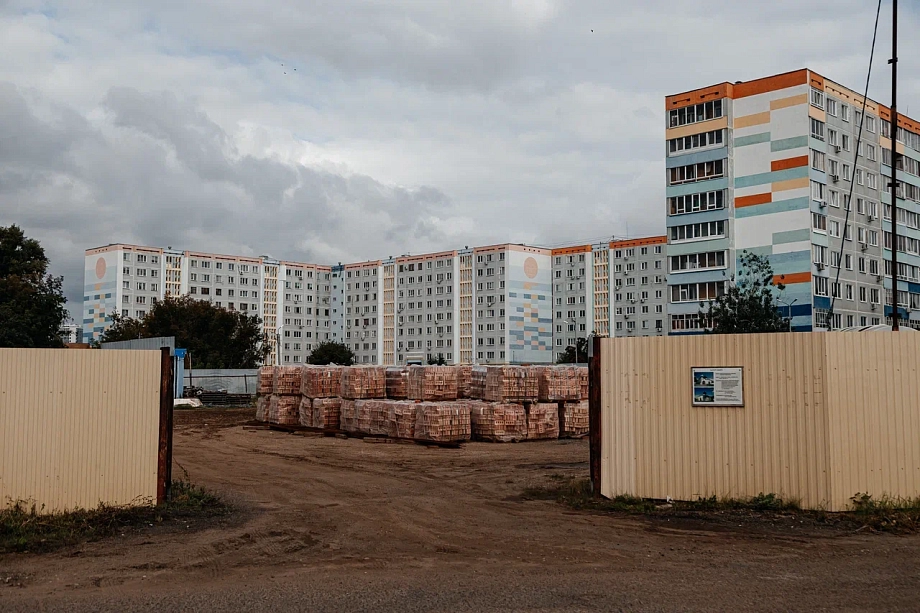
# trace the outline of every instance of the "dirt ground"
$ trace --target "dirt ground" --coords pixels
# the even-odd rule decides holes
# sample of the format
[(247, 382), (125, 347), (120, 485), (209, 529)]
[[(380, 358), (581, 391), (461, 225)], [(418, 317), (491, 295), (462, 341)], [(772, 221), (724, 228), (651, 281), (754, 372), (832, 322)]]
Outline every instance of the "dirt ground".
[(174, 524), (44, 555), (18, 554), (0, 556), (0, 611), (190, 611), (387, 610), (400, 611), (615, 610), (658, 611), (762, 610), (861, 611), (920, 610), (920, 537), (792, 528), (764, 529), (703, 522), (678, 522), (572, 511), (554, 502), (525, 500), (520, 495), (526, 487), (546, 483), (559, 475), (587, 475), (587, 441), (558, 441), (500, 445), (471, 443), (460, 449), (438, 449), (409, 444), (387, 444), (247, 429), (240, 425), (253, 417), (250, 410), (202, 410), (176, 413), (174, 478), (184, 476), (222, 495), (239, 508), (232, 516), (193, 530)]

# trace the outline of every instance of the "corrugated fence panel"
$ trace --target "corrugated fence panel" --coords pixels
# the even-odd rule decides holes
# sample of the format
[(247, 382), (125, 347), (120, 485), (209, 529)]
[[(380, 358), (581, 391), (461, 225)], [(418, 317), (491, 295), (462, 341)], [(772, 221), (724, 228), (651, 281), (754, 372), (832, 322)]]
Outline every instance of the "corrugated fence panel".
[(0, 349), (0, 507), (16, 501), (26, 501), (47, 512), (80, 508), (93, 508), (102, 503), (116, 505), (153, 502), (156, 498), (160, 388), (160, 351), (90, 351), (31, 349)]
[(867, 333), (825, 333), (828, 370), (827, 390), (830, 401), (830, 437), (829, 444), (832, 472), (833, 509), (840, 510), (847, 508), (856, 493), (868, 493), (876, 499), (886, 496), (899, 497), (913, 497), (920, 494), (920, 398), (917, 393), (917, 385), (920, 375), (920, 334), (883, 332)]
[[(602, 494), (627, 493), (645, 497), (691, 500), (712, 495), (736, 497), (753, 496), (763, 492), (799, 499), (808, 506), (826, 505), (830, 497), (827, 442), (827, 409), (825, 405), (823, 334), (769, 334), (761, 335), (707, 335), (691, 337), (609, 338), (602, 343), (603, 411)], [(691, 369), (695, 367), (743, 367), (744, 407), (694, 407)]]

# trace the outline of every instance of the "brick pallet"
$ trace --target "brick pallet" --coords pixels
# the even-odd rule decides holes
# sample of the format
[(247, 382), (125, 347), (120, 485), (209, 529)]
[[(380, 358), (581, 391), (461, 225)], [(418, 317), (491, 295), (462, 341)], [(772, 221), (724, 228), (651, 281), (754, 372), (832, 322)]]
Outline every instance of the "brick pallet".
[(387, 421), (388, 429), (387, 436), (402, 438), (415, 438), (416, 412), (416, 403), (409, 401), (386, 401), (388, 412), (388, 417)]
[(576, 402), (570, 402), (560, 403), (561, 408), (560, 413), (561, 418), (560, 429), (560, 437), (580, 436), (589, 433), (589, 407), (587, 401), (580, 401)]
[(472, 393), (472, 375), (473, 365), (460, 365), (456, 367), (457, 371), (458, 387), (458, 398), (473, 398)]
[(571, 366), (540, 367), (538, 371), (539, 390), (538, 399), (543, 402), (564, 401), (576, 401), (581, 399), (581, 388), (580, 379), (577, 367)]
[(299, 425), (299, 411), (300, 397), (289, 395), (277, 395), (273, 394), (270, 401), (267, 422), (280, 425)]
[(497, 366), (488, 368), (485, 380), (485, 387), (483, 395), (483, 400), (494, 402), (517, 402), (532, 401), (537, 399), (539, 392), (538, 372), (536, 368), (524, 366)]
[(340, 405), (340, 429), (346, 432), (357, 432), (356, 413), (356, 401), (354, 400), (342, 399)]
[(276, 368), (274, 382), (273, 393), (280, 395), (290, 395), (301, 396), (301, 384), (302, 378), (301, 367), (297, 366), (282, 366)]
[(298, 422), (301, 426), (312, 427), (313, 422), (312, 399), (301, 395), (298, 412)]
[(361, 367), (345, 367), (341, 375), (341, 391), (339, 395), (344, 399), (356, 400), (361, 399), (376, 399), (385, 397), (385, 367), (363, 366)]
[(267, 395), (261, 395), (257, 398), (256, 405), (256, 420), (264, 422), (268, 420), (269, 411), (269, 407), (271, 399), (271, 394)]
[(390, 399), (407, 399), (408, 375), (408, 369), (404, 367), (387, 367), (385, 374), (385, 387), (386, 397)]
[(388, 423), (389, 413), (389, 406), (385, 400), (366, 399), (366, 400), (355, 400), (356, 427), (356, 432), (376, 436), (387, 436), (389, 431)]
[(527, 440), (555, 439), (559, 438), (559, 408), (558, 403), (532, 403), (527, 408)]
[(447, 442), (469, 440), (471, 435), (470, 408), (467, 403), (459, 402), (422, 402), (416, 404), (415, 439)]
[(589, 400), (589, 372), (587, 367), (577, 367), (580, 384), (580, 389), (581, 393), (580, 398), (582, 400)]
[(450, 366), (410, 366), (408, 373), (408, 379), (407, 394), (409, 399), (427, 401), (437, 401), (456, 400), (458, 396), (458, 372), (456, 367)]
[(302, 386), (301, 391), (304, 396), (311, 398), (326, 398), (339, 396), (341, 389), (341, 375), (344, 367), (336, 366), (304, 366), (302, 370)]
[(275, 376), (275, 367), (271, 366), (264, 366), (259, 369), (257, 387), (257, 395), (263, 395), (267, 396), (273, 393)]
[(527, 421), (524, 406), (519, 404), (474, 402), (471, 405), (471, 434), (473, 439), (489, 442), (516, 442), (526, 439), (528, 434)]
[(473, 399), (483, 399), (485, 391), (485, 383), (488, 369), (484, 366), (473, 366), (471, 370), (470, 387), (469, 397)]
[(337, 398), (315, 398), (312, 402), (312, 427), (331, 429), (340, 429), (340, 415), (342, 400)]

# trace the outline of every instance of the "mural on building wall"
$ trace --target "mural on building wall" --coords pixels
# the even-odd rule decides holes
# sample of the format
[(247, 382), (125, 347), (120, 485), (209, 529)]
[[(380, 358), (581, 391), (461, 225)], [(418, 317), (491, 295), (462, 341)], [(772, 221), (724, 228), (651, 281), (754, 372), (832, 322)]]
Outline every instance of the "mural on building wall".
[(84, 275), (84, 303), (83, 328), (84, 342), (96, 341), (111, 321), (111, 315), (117, 308), (115, 301), (117, 282), (117, 268), (118, 264), (116, 252), (105, 252), (86, 257)]
[(546, 253), (511, 250), (509, 254), (507, 279), (508, 285), (509, 357), (511, 362), (520, 363), (547, 363), (553, 360), (552, 295), (551, 256)]

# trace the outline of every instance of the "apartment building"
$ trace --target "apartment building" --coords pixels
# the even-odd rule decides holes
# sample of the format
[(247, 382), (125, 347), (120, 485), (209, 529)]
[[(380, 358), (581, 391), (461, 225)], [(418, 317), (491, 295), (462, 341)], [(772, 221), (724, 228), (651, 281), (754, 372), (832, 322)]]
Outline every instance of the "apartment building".
[(332, 340), (346, 344), (354, 352), (356, 364), (382, 364), (378, 317), (382, 309), (382, 297), (378, 285), (381, 274), (381, 261), (369, 261), (355, 264), (339, 265), (333, 268), (333, 291), (331, 304), (333, 323)]
[[(672, 334), (699, 333), (704, 324), (698, 317), (701, 302), (722, 294), (737, 272), (738, 257), (744, 250), (768, 257), (778, 281), (786, 285), (777, 298), (796, 331), (880, 324), (890, 315), (886, 293), (891, 291), (890, 246), (890, 110), (871, 100), (864, 101), (861, 95), (810, 70), (805, 69), (746, 82), (725, 83), (666, 97), (667, 181), (668, 330)], [(906, 325), (920, 327), (920, 165), (920, 123), (900, 115), (896, 134), (899, 156), (898, 206), (899, 244), (898, 304)]]

